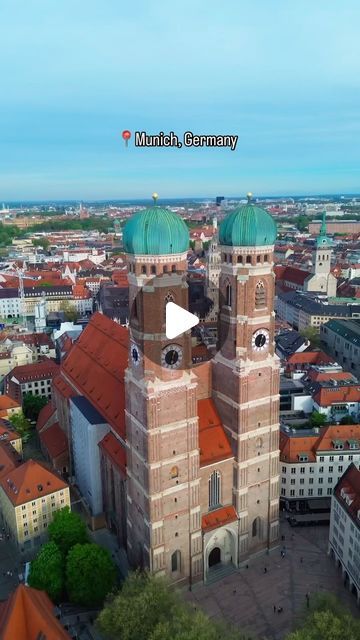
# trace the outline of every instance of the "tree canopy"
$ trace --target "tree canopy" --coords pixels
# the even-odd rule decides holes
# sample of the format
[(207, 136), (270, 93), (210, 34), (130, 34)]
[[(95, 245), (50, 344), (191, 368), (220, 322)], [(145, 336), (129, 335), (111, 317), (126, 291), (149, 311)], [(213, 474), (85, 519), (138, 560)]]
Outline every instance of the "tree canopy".
[(88, 542), (88, 533), (86, 525), (79, 515), (69, 509), (69, 506), (55, 512), (53, 519), (48, 528), (49, 539), (53, 542), (57, 544), (64, 558), (65, 558), (71, 548), (77, 544), (83, 544)]
[(29, 577), (28, 581), (30, 586), (45, 591), (53, 602), (58, 602), (61, 598), (63, 591), (64, 582), (63, 563), (63, 559), (60, 550), (54, 542), (50, 542), (42, 546), (37, 556), (31, 563)]
[(13, 414), (9, 417), (9, 420), (15, 429), (23, 439), (30, 436), (31, 424), (29, 420), (25, 416), (21, 410), (20, 412)]
[(288, 636), (286, 640), (358, 640), (360, 637), (360, 621), (352, 616), (338, 601), (332, 594), (320, 594), (316, 596), (302, 627)]
[(65, 300), (60, 303), (59, 308), (60, 310), (64, 312), (65, 316), (65, 319), (70, 322), (72, 322), (76, 321), (78, 317), (78, 313), (74, 304), (71, 304), (69, 300)]
[(123, 584), (121, 589), (117, 594), (110, 596), (98, 618), (98, 625), (101, 631), (112, 640), (137, 640), (141, 638), (145, 640), (242, 640), (243, 636), (238, 630), (228, 628), (222, 623), (218, 623), (211, 620), (202, 612), (187, 604), (179, 593), (169, 586), (168, 581), (164, 578), (155, 577), (147, 573), (136, 572), (129, 575)]
[(311, 426), (315, 427), (319, 427), (325, 425), (326, 421), (326, 416), (318, 411), (314, 411), (311, 415), (310, 418), (310, 422)]
[(43, 396), (38, 396), (28, 393), (23, 396), (23, 410), (25, 417), (31, 421), (37, 421), (38, 416), (42, 408), (48, 403), (48, 399)]
[(76, 604), (93, 607), (102, 605), (107, 594), (114, 588), (116, 581), (116, 569), (109, 552), (106, 549), (95, 544), (87, 543), (89, 544), (77, 544), (71, 548), (67, 556), (66, 567), (66, 585), (67, 591), (70, 601)]

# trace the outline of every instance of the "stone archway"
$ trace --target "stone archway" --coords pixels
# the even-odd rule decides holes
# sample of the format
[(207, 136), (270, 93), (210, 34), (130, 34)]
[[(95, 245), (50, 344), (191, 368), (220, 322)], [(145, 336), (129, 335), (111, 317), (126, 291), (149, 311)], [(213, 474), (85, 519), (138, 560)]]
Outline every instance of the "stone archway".
[(204, 569), (205, 573), (204, 577), (205, 581), (212, 572), (217, 572), (222, 567), (226, 567), (237, 566), (237, 540), (236, 535), (233, 531), (226, 528), (220, 528), (215, 531), (208, 541), (204, 549)]
[(214, 547), (210, 553), (209, 556), (208, 560), (209, 568), (221, 562), (221, 551), (219, 547)]

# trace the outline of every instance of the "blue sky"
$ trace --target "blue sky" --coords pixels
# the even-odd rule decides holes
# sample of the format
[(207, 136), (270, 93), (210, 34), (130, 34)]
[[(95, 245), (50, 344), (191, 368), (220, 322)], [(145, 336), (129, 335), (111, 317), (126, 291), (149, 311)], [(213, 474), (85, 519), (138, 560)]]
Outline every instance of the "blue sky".
[[(144, 198), (156, 190), (162, 197), (240, 195), (250, 190), (256, 194), (360, 192), (360, 4), (358, 0), (302, 0), (294, 3), (287, 0), (135, 0), (131, 2), (115, 0), (2, 0), (0, 4), (1, 45), (0, 54), (1, 97), (0, 102), (0, 201), (30, 199), (63, 199)], [(181, 136), (186, 129), (202, 134), (234, 134), (240, 137), (235, 153), (227, 149), (136, 149), (132, 144), (126, 149), (120, 135), (124, 128), (154, 133), (173, 130)]]

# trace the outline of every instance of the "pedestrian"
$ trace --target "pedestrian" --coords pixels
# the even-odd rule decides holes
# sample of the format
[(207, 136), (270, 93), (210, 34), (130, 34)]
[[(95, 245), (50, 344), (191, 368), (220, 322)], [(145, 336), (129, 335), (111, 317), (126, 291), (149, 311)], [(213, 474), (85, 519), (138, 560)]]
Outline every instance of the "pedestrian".
[(303, 561), (303, 557), (300, 557), (300, 562), (302, 565)]
[(267, 572), (267, 567), (264, 567), (264, 574), (268, 573)]
[(237, 594), (236, 593), (236, 589), (233, 589), (233, 595)]
[(275, 604), (274, 603), (273, 608), (274, 613), (276, 613), (277, 608)]
[(278, 613), (282, 613), (283, 609), (283, 607), (278, 607)]
[(250, 568), (249, 567), (248, 563), (247, 565), (246, 563), (246, 569)]

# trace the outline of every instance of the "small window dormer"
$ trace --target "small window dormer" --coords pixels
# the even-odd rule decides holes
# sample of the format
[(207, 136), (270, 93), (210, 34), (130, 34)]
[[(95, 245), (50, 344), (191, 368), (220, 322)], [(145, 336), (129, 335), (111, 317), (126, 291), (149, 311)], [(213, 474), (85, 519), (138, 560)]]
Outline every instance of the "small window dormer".
[(342, 440), (334, 440), (333, 443), (333, 448), (336, 450), (342, 450), (344, 448), (344, 444)]
[(299, 454), (298, 458), (300, 462), (308, 462), (308, 455), (306, 454), (300, 453), (302, 454)]

